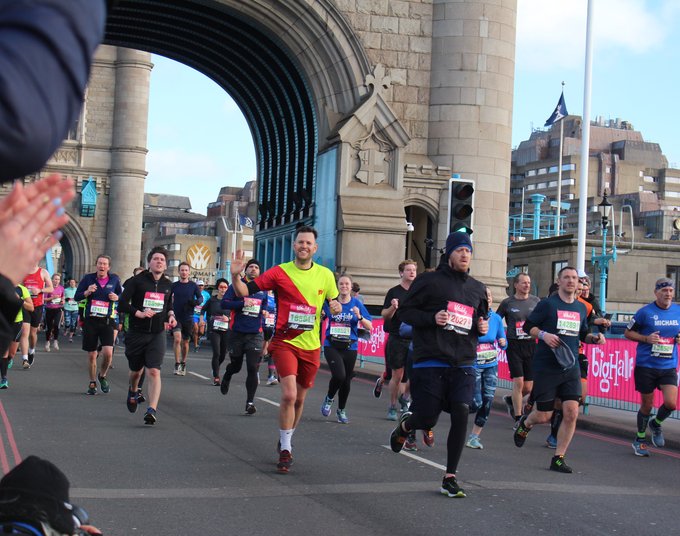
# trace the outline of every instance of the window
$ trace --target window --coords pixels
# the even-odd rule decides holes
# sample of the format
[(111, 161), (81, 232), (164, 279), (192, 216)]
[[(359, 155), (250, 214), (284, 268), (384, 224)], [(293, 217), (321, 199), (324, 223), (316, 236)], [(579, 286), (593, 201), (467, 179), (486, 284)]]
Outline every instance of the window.
[(536, 174), (536, 170), (529, 170), (526, 172), (526, 176), (528, 177), (535, 176)]
[(564, 179), (562, 182), (563, 186), (571, 186), (575, 185), (575, 179), (571, 178), (569, 179)]
[(557, 173), (558, 169), (558, 166), (550, 166), (548, 172), (551, 173)]
[(667, 277), (671, 279), (675, 282), (675, 299), (676, 301), (680, 299), (680, 266), (667, 266)]
[(536, 189), (536, 185), (534, 184), (528, 184), (526, 188), (527, 191), (532, 191)]
[(665, 179), (666, 183), (680, 184), (680, 178), (676, 177), (667, 176)]
[(548, 184), (548, 188), (553, 188), (557, 187), (557, 182), (559, 181), (549, 181)]
[(523, 191), (523, 189), (521, 188), (511, 188), (510, 193), (513, 195), (522, 195)]
[(538, 189), (543, 189), (547, 188), (547, 183), (545, 182), (540, 182), (542, 183), (538, 183), (536, 187)]
[(528, 274), (529, 272), (529, 268), (528, 264), (523, 264), (521, 265), (515, 265), (514, 264), (513, 269), (517, 271), (517, 273), (523, 273)]
[(576, 167), (574, 163), (569, 163), (571, 164), (563, 164), (562, 166), (562, 170), (565, 171), (575, 171)]
[(562, 260), (558, 261), (553, 261), (552, 264), (552, 271), (553, 277), (552, 282), (558, 281), (557, 280), (557, 276), (560, 270), (565, 267), (569, 265), (569, 262), (566, 260)]
[(547, 168), (540, 168), (537, 170), (537, 174), (539, 175), (546, 174), (547, 172)]
[(179, 266), (180, 262), (179, 260), (173, 259), (174, 260), (169, 260), (167, 264), (170, 268)]

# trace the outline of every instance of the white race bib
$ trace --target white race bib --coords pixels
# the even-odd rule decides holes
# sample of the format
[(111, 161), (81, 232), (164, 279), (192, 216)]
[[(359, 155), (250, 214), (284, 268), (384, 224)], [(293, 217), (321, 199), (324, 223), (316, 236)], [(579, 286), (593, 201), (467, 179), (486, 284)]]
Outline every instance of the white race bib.
[(307, 305), (295, 304), (290, 307), (287, 325), (287, 329), (292, 329), (304, 331), (310, 331), (314, 328), (316, 317), (316, 307)]
[(163, 293), (151, 292), (146, 292), (144, 297), (143, 304), (144, 309), (149, 309), (157, 313), (162, 311), (164, 307), (164, 301), (165, 297)]
[(472, 327), (473, 307), (455, 302), (449, 301), (447, 307), (448, 317), (446, 325), (444, 327), (445, 330), (452, 330), (459, 334), (466, 335), (470, 333)]
[(258, 317), (260, 313), (261, 308), (262, 300), (260, 299), (249, 297), (244, 297), (244, 304), (241, 312), (244, 316), (253, 317)]
[(109, 305), (109, 301), (92, 300), (90, 306), (90, 317), (96, 317), (100, 318), (108, 316)]

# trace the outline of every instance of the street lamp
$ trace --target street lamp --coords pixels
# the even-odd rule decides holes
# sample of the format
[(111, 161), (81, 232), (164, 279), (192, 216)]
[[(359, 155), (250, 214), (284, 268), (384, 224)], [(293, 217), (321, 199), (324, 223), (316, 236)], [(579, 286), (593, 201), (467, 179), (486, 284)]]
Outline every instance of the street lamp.
[(597, 256), (595, 248), (592, 249), (591, 259), (591, 263), (597, 266), (600, 272), (600, 308), (603, 314), (606, 312), (606, 302), (605, 295), (606, 283), (608, 275), (608, 266), (610, 261), (616, 262), (617, 258), (616, 243), (613, 244), (611, 255), (607, 253), (607, 234), (610, 214), (612, 209), (612, 205), (607, 198), (606, 188), (603, 193), (602, 201), (598, 205), (598, 210), (601, 216), (602, 238), (602, 254)]

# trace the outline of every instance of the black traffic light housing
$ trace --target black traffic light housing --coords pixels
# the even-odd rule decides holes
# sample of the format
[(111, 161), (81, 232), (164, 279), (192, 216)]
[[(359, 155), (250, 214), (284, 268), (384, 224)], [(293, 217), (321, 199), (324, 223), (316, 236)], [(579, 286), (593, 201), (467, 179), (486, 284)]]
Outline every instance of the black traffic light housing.
[(465, 232), (471, 235), (473, 231), (474, 193), (475, 192), (474, 181), (467, 179), (461, 179), (459, 174), (454, 174), (450, 180), (449, 187), (449, 232)]

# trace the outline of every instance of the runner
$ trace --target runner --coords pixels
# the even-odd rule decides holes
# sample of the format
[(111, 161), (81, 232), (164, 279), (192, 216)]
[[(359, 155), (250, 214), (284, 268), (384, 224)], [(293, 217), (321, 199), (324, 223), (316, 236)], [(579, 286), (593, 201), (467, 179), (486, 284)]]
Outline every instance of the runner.
[(132, 413), (137, 412), (138, 402), (138, 385), (143, 372), (148, 379), (148, 396), (149, 404), (144, 417), (145, 424), (154, 425), (157, 421), (157, 412), (161, 391), (161, 380), (160, 371), (166, 347), (166, 324), (173, 329), (176, 323), (171, 306), (171, 292), (172, 282), (164, 274), (167, 267), (167, 249), (155, 246), (147, 255), (148, 269), (127, 281), (119, 305), (121, 311), (129, 314), (129, 329), (125, 343), (130, 372), (129, 377), (129, 387), (126, 401), (128, 410)]
[[(137, 396), (137, 402), (142, 404), (146, 400), (143, 394), (143, 385), (145, 377), (144, 371), (142, 369), (142, 373), (138, 381)], [(126, 334), (129, 330), (129, 323), (130, 315), (119, 311), (122, 327), (122, 331)], [(133, 277), (145, 271), (145, 268), (141, 267), (137, 267), (133, 269)], [(123, 291), (126, 286), (132, 278), (128, 278), (123, 284)], [(124, 346), (124, 339), (123, 344)]]
[(177, 323), (173, 330), (173, 347), (175, 359), (174, 375), (186, 376), (186, 361), (189, 349), (189, 344), (194, 328), (193, 316), (194, 308), (202, 304), (204, 299), (197, 283), (190, 281), (190, 265), (186, 262), (181, 262), (178, 267), (179, 281), (172, 283), (172, 295), (173, 309)]
[(55, 351), (59, 351), (58, 336), (59, 338), (59, 329), (63, 318), (64, 296), (65, 289), (61, 284), (61, 275), (55, 273), (52, 278), (53, 291), (44, 295), (45, 313), (45, 351), (50, 353), (50, 344), (52, 340)]
[(483, 445), (479, 439), (480, 434), (488, 419), (494, 398), (498, 381), (498, 351), (507, 349), (507, 340), (501, 317), (490, 310), (494, 299), (491, 292), (487, 287), (486, 293), (489, 309), (489, 330), (487, 334), (479, 337), (476, 352), (475, 375), (476, 380), (473, 401), (470, 410), (476, 412), (474, 425), (466, 443), (467, 447), (475, 449), (483, 449)]
[(208, 335), (211, 345), (213, 354), (211, 363), (213, 380), (213, 386), (220, 386), (220, 366), (224, 362), (228, 348), (229, 322), (229, 311), (223, 308), (221, 303), (228, 288), (228, 283), (225, 279), (221, 278), (216, 281), (217, 294), (211, 297), (205, 307), (208, 323)]
[(7, 374), (15, 355), (21, 341), (24, 345), (24, 352), (27, 347), (28, 336), (30, 325), (27, 321), (34, 307), (28, 289), (20, 284), (15, 288), (17, 295), (23, 304), (15, 319), (13, 326), (13, 338), (10, 342), (8, 347), (0, 361), (0, 389), (7, 389), (9, 385)]
[[(232, 376), (240, 372), (245, 358), (247, 370), (246, 387), (247, 396), (245, 410), (246, 414), (251, 415), (255, 413), (254, 397), (258, 384), (258, 378), (257, 373), (264, 343), (262, 330), (263, 316), (267, 302), (267, 293), (262, 291), (253, 293), (246, 297), (241, 298), (237, 297), (233, 285), (227, 291), (221, 303), (223, 308), (231, 311), (229, 343), (230, 362), (227, 366), (221, 383), (220, 390), (223, 395), (227, 394)], [(259, 261), (252, 259), (247, 262), (245, 269), (245, 277), (241, 279), (245, 285), (259, 277), (261, 269)]]
[(266, 385), (269, 386), (278, 384), (278, 379), (273, 358), (269, 352), (269, 344), (273, 337), (275, 332), (276, 318), (276, 300), (272, 291), (267, 291), (267, 304), (263, 316), (264, 321), (263, 328), (263, 336), (264, 338), (262, 354), (262, 362), (267, 363), (267, 371), (268, 375)]
[(456, 470), (466, 441), (469, 404), (473, 395), (475, 379), (474, 368), (478, 336), (488, 333), (488, 307), (484, 285), (468, 274), (473, 249), (469, 235), (462, 232), (454, 232), (447, 237), (445, 253), (436, 272), (422, 273), (415, 281), (399, 305), (399, 315), (402, 321), (413, 326), (413, 366), (411, 372), (411, 392), (414, 400), (409, 412), (404, 412), (390, 437), (390, 444), (393, 452), (400, 452), (410, 432), (417, 429), (429, 430), (434, 427), (442, 411), (449, 412), (451, 424), (447, 441), (447, 464), (440, 492), (449, 497), (466, 497), (465, 491), (457, 483)]
[(204, 283), (201, 279), (196, 282), (199, 289), (202, 299), (194, 308), (193, 323), (193, 332), (192, 330), (194, 345), (194, 352), (199, 351), (201, 340), (205, 337), (206, 317), (204, 310), (203, 312), (203, 307), (211, 297), (209, 293), (204, 288)]
[(23, 367), (27, 369), (33, 365), (38, 337), (37, 333), (43, 317), (44, 301), (44, 294), (52, 292), (53, 288), (51, 279), (47, 270), (37, 265), (35, 265), (33, 270), (23, 279), (23, 283), (30, 293), (34, 308), (30, 315), (30, 326), (28, 355), (27, 360), (23, 362)]
[(342, 305), (342, 311), (337, 314), (331, 314), (328, 304), (324, 304), (323, 309), (324, 316), (328, 319), (323, 349), (325, 357), (332, 375), (329, 384), (327, 394), (321, 407), (321, 412), (324, 417), (329, 417), (336, 393), (340, 392), (336, 413), (337, 421), (342, 424), (350, 423), (345, 410), (350, 390), (357, 356), (358, 342), (358, 328), (372, 329), (371, 317), (364, 305), (356, 296), (352, 296), (352, 278), (346, 274), (342, 274), (338, 280), (339, 295), (337, 301)]
[(522, 447), (530, 430), (534, 425), (549, 422), (553, 413), (556, 398), (561, 399), (563, 416), (557, 439), (556, 450), (548, 469), (562, 473), (572, 473), (572, 468), (565, 462), (564, 457), (575, 431), (581, 392), (580, 370), (577, 359), (579, 340), (595, 344), (605, 344), (604, 335), (589, 333), (586, 315), (586, 307), (576, 299), (578, 280), (578, 274), (575, 268), (568, 266), (561, 269), (558, 274), (558, 292), (540, 301), (529, 316), (524, 325), (524, 331), (539, 339), (533, 361), (535, 376), (533, 391), (534, 407), (529, 415), (522, 416), (514, 433), (514, 442), (517, 447)]
[(516, 424), (524, 411), (524, 397), (530, 395), (533, 385), (533, 373), (532, 362), (536, 346), (536, 342), (524, 327), (524, 323), (539, 301), (538, 297), (530, 294), (531, 284), (531, 279), (528, 273), (519, 273), (513, 278), (514, 295), (506, 298), (498, 305), (497, 314), (506, 321), (508, 340), (507, 358), (511, 378), (513, 382), (512, 395), (504, 395), (504, 401), (509, 413), (514, 420)]
[(78, 322), (78, 304), (76, 299), (75, 301), (75, 294), (77, 290), (77, 283), (75, 279), (69, 279), (67, 284), (69, 285), (64, 290), (64, 319), (65, 329), (64, 333), (69, 336), (69, 342), (73, 342), (73, 338), (75, 335)]
[(313, 262), (313, 257), (318, 248), (316, 230), (308, 226), (300, 226), (296, 230), (293, 248), (295, 260), (273, 267), (246, 285), (239, 277), (244, 267), (243, 251), (238, 251), (231, 265), (233, 287), (237, 296), (245, 296), (264, 290), (275, 290), (277, 295), (277, 327), (270, 348), (280, 378), (281, 394), (279, 421), (279, 460), (277, 468), (280, 473), (288, 473), (292, 464), (292, 437), (301, 417), (307, 392), (313, 385), (320, 363), (320, 313), (323, 305), (328, 299), (332, 315), (341, 311), (341, 306), (335, 299), (338, 293), (333, 274), (330, 270)]
[[(391, 377), (389, 381), (390, 399), (387, 415), (388, 420), (396, 421), (398, 416), (398, 401), (403, 412), (408, 409), (408, 400), (405, 394), (407, 378), (403, 374), (410, 341), (404, 339), (399, 336), (400, 319), (398, 313), (400, 302), (405, 296), (417, 274), (417, 263), (410, 258), (401, 262), (398, 267), (400, 283), (387, 291), (381, 314), (384, 320), (383, 329), (389, 334), (385, 350), (385, 358), (386, 366), (391, 372)], [(378, 387), (379, 378), (376, 382), (377, 398), (382, 390), (382, 381)]]
[[(111, 258), (107, 255), (99, 255), (96, 260), (96, 272), (84, 275), (76, 289), (75, 300), (79, 301), (85, 299), (86, 303), (83, 313), (83, 336), (82, 349), (88, 353), (89, 384), (87, 394), (96, 396), (98, 379), (102, 392), (107, 394), (110, 390), (110, 386), (106, 376), (111, 365), (113, 352), (115, 321), (113, 317), (114, 313), (114, 306), (123, 290), (118, 276), (110, 273), (110, 266)], [(98, 374), (97, 367), (98, 347), (101, 343), (101, 349), (100, 353), (102, 360)]]
[[(649, 423), (652, 443), (656, 448), (662, 448), (665, 444), (662, 426), (663, 421), (676, 409), (678, 394), (678, 344), (680, 344), (680, 306), (673, 303), (675, 292), (675, 282), (668, 278), (659, 278), (655, 284), (655, 301), (639, 309), (632, 318), (624, 333), (627, 339), (637, 342), (636, 359), (634, 374), (636, 391), (640, 394), (640, 408), (637, 414), (637, 435), (632, 445), (635, 455), (646, 457), (650, 455), (646, 440), (646, 430)], [(651, 417), (654, 401), (654, 393), (657, 388), (663, 394), (663, 404), (658, 408), (655, 418)]]

